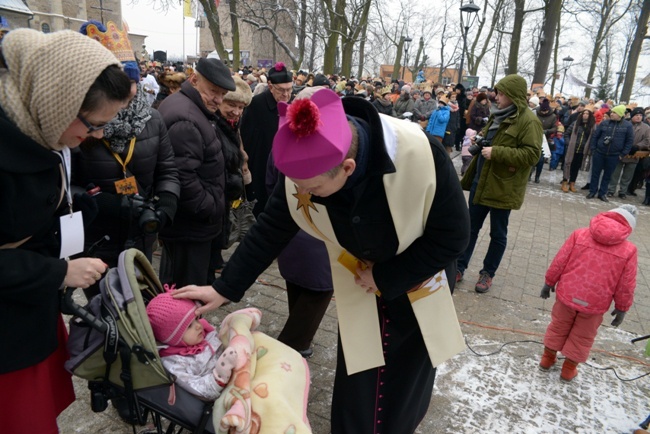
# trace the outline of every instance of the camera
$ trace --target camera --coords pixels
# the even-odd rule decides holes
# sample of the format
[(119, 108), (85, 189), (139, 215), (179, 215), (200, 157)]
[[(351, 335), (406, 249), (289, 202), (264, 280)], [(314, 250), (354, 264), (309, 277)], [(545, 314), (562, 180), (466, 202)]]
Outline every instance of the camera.
[(128, 200), (130, 207), (131, 217), (138, 222), (138, 226), (144, 234), (153, 234), (158, 232), (161, 228), (161, 221), (156, 213), (156, 209), (152, 200), (147, 200), (143, 197), (137, 194), (128, 196)]
[(479, 135), (477, 135), (475, 139), (475, 142), (470, 146), (468, 150), (471, 155), (474, 156), (478, 155), (481, 151), (483, 147), (489, 147), (490, 145), (489, 141), (486, 140), (483, 136)]
[(611, 143), (611, 136), (607, 136), (605, 137), (604, 137), (603, 141), (604, 145), (609, 146)]

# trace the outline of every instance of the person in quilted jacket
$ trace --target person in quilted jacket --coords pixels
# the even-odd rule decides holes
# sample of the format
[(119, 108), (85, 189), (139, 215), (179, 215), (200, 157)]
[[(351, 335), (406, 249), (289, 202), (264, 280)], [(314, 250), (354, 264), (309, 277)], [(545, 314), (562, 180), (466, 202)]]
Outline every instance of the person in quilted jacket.
[(547, 299), (557, 288), (557, 299), (552, 309), (551, 320), (544, 338), (544, 352), (539, 366), (541, 370), (548, 371), (556, 363), (558, 350), (566, 357), (561, 372), (561, 380), (569, 382), (578, 374), (577, 365), (586, 361), (605, 313), (613, 300), (614, 304), (612, 327), (620, 325), (633, 302), (637, 271), (637, 247), (627, 239), (635, 228), (638, 209), (632, 205), (626, 204), (607, 212), (600, 213), (592, 219), (588, 228), (582, 228), (573, 232), (558, 252), (547, 271), (541, 297)]

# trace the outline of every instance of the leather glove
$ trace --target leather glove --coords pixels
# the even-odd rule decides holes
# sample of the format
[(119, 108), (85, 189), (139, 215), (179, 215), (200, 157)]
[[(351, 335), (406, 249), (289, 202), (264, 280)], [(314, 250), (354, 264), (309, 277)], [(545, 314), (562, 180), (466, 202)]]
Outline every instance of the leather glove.
[(177, 210), (178, 199), (173, 193), (165, 192), (159, 192), (158, 195), (158, 200), (156, 203), (156, 208), (155, 212), (159, 219), (161, 223), (160, 227), (163, 228), (171, 224), (173, 220)]
[(611, 323), (612, 326), (617, 327), (622, 323), (626, 314), (626, 312), (619, 311), (618, 309), (614, 309), (611, 313), (611, 316), (615, 316), (615, 317)]
[(88, 226), (94, 221), (97, 216), (99, 212), (98, 205), (93, 197), (86, 193), (76, 193), (73, 197), (73, 209), (76, 211), (81, 211), (83, 219), (84, 227)]
[(548, 299), (550, 296), (550, 291), (555, 292), (555, 288), (550, 286), (546, 284), (544, 284), (540, 294), (540, 297), (544, 299)]

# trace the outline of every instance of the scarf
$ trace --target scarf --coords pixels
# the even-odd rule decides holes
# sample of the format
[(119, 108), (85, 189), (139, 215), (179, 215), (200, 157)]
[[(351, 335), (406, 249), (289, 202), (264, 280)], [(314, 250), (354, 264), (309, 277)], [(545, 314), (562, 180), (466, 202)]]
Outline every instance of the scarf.
[[(205, 337), (201, 342), (195, 345), (189, 346), (182, 342), (179, 346), (168, 346), (159, 350), (160, 357), (164, 357), (172, 355), (178, 355), (187, 356), (199, 354), (207, 347), (211, 350), (214, 355), (215, 349), (211, 347)], [(208, 323), (205, 319), (199, 319), (199, 321), (203, 326), (205, 335), (215, 330), (213, 326)]]
[(104, 138), (108, 141), (112, 151), (118, 154), (122, 153), (125, 149), (126, 145), (133, 137), (137, 137), (143, 130), (146, 124), (151, 118), (151, 108), (141, 84), (138, 84), (136, 94), (127, 107), (119, 111), (116, 117), (106, 124), (104, 131)]
[(2, 53), (8, 69), (0, 71), (0, 104), (10, 120), (25, 134), (45, 148), (61, 151), (65, 146), (58, 143), (63, 133), (75, 119), (92, 84), (106, 67), (120, 64), (113, 54), (96, 41), (77, 32), (66, 30), (46, 34), (30, 29), (17, 29), (8, 33), (3, 40)]
[(456, 103), (451, 102), (453, 101), (449, 101), (448, 104), (449, 107), (451, 112), (455, 112), (459, 110), (459, 105)]
[(499, 110), (498, 109), (493, 112), (493, 116), (492, 123), (488, 129), (488, 131), (493, 131), (492, 135), (494, 135), (499, 126), (502, 121), (511, 116), (517, 111), (517, 105), (513, 104), (503, 109)]

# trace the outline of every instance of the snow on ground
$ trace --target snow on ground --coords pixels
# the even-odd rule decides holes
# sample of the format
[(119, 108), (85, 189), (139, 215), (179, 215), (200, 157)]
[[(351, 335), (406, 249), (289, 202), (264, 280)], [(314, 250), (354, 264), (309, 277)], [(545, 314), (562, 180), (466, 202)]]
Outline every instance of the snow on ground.
[[(588, 363), (594, 367), (579, 365), (579, 375), (570, 384), (560, 381), (561, 360), (548, 372), (539, 371), (538, 366), (543, 347), (540, 343), (522, 342), (509, 344), (496, 354), (481, 357), (467, 350), (439, 368), (434, 393), (449, 399), (450, 413), (454, 415), (453, 430), (447, 425), (444, 432), (473, 433), (524, 433), (528, 434), (565, 433), (631, 433), (650, 413), (648, 394), (650, 377), (625, 382), (617, 379), (613, 371), (595, 369), (613, 366), (622, 379), (630, 379), (650, 372), (650, 368), (640, 363), (611, 356), (601, 352), (593, 352)], [(633, 345), (629, 343), (630, 335), (615, 329), (601, 328), (595, 348), (600, 346), (599, 342), (623, 342), (638, 350), (634, 356), (644, 363), (643, 349), (646, 343)], [(496, 353), (503, 344), (473, 336), (468, 338), (468, 345), (479, 354)], [(424, 434), (426, 427), (421, 427)]]

